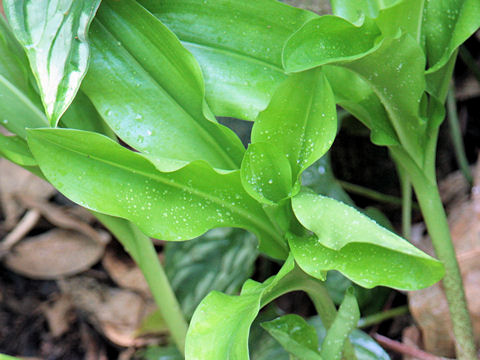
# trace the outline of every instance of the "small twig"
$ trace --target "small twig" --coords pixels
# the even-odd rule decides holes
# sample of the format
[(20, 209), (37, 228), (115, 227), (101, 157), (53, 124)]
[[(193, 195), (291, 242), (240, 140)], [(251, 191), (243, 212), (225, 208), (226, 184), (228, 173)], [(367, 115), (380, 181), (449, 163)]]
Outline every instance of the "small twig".
[(405, 355), (411, 356), (416, 358), (420, 360), (448, 360), (447, 358), (435, 356), (435, 355), (425, 352), (415, 347), (411, 346), (405, 344), (391, 339), (382, 335), (376, 333), (372, 336), (377, 342), (385, 348), (399, 353)]
[(397, 316), (408, 314), (409, 312), (408, 306), (404, 305), (406, 306), (402, 306), (384, 311), (370, 315), (360, 319), (358, 323), (358, 328), (365, 328), (374, 325), (379, 324), (386, 320), (388, 320)]
[(36, 209), (32, 209), (27, 211), (27, 212), (10, 233), (4, 238), (0, 244), (0, 258), (7, 254), (13, 246), (26, 236), (31, 229), (36, 225), (41, 216), (40, 212)]

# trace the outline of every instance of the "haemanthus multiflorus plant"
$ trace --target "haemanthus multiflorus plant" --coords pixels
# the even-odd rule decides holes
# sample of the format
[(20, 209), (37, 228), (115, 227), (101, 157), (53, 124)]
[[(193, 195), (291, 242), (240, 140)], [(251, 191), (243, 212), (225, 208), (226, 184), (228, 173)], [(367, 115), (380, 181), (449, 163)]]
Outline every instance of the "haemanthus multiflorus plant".
[[(458, 46), (480, 26), (479, 1), (331, 0), (333, 15), (320, 16), (270, 0), (236, 2), (229, 0), (178, 0), (174, 1), (132, 0), (46, 1), (8, 0), (3, 3), (10, 28), (1, 21), (0, 108), (4, 127), (16, 135), (0, 137), (2, 155), (48, 180), (67, 197), (89, 209), (115, 234), (142, 269), (178, 349), (189, 359), (248, 359), (248, 330), (261, 308), (286, 292), (302, 289), (310, 296), (328, 332), (321, 346), (301, 339), (311, 339), (312, 330), (302, 318), (286, 316), (265, 327), (294, 357), (308, 359), (356, 358), (347, 336), (357, 324), (359, 314), (354, 295), (349, 291), (337, 313), (322, 284), (328, 270), (337, 270), (359, 285), (369, 288), (379, 285), (412, 291), (435, 283), (443, 276), (457, 343), (458, 358), (473, 359), (475, 350), (464, 293), (435, 179), (435, 151), (438, 128), (444, 117), (444, 104)], [(328, 151), (337, 132), (336, 103), (348, 111), (370, 129), (373, 143), (388, 147), (404, 176), (414, 187), (440, 262), (430, 257), (349, 206), (301, 187), (301, 173)], [(212, 291), (199, 305), (188, 326), (147, 236), (173, 241), (189, 240), (215, 227), (239, 227), (256, 234), (261, 252), (284, 263), (279, 273), (262, 283), (248, 280), (237, 297)], [(228, 116), (254, 121), (250, 145), (246, 151), (236, 135), (216, 120), (215, 116)], [(304, 337), (295, 338), (292, 328), (300, 328)], [(118, 138), (130, 146), (135, 152), (119, 145)]]

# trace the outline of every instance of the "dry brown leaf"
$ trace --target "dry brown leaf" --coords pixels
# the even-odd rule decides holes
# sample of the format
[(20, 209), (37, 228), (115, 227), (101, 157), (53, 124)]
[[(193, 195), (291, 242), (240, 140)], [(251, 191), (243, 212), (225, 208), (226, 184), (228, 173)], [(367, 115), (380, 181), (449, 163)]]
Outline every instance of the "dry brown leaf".
[(75, 278), (66, 279), (59, 281), (60, 289), (72, 298), (77, 309), (86, 314), (90, 322), (96, 327), (111, 341), (118, 345), (126, 347), (135, 346), (140, 346), (151, 343), (152, 339), (135, 338), (136, 331), (145, 316), (154, 311), (155, 305), (135, 292), (125, 289), (113, 288), (99, 282), (93, 278), (83, 277), (73, 277)]
[(51, 333), (53, 337), (60, 337), (70, 329), (70, 326), (75, 317), (72, 314), (73, 303), (69, 296), (63, 295), (51, 304), (45, 304), (42, 306), (42, 310), (45, 316)]
[[(402, 333), (402, 342), (406, 345), (413, 347), (415, 347), (421, 349), (422, 347), (421, 334), (419, 330), (416, 326), (412, 325), (404, 329)], [(421, 360), (416, 357), (412, 357), (407, 355), (403, 355), (403, 360)]]
[(103, 254), (105, 249), (105, 245), (91, 239), (82, 234), (77, 232), (58, 229), (53, 229), (43, 234), (25, 239), (16, 246), (4, 259), (5, 266), (11, 270), (28, 277), (35, 279), (56, 279), (67, 276), (77, 274), (86, 270), (99, 261)]
[(113, 247), (108, 247), (102, 260), (102, 265), (116, 284), (123, 288), (137, 291), (146, 296), (151, 298), (151, 294), (147, 283), (140, 269), (130, 257), (125, 253), (120, 253), (120, 251), (116, 251)]
[(4, 159), (0, 159), (0, 200), (2, 209), (5, 217), (5, 221), (3, 227), (8, 230), (14, 227), (19, 217), (24, 212), (25, 207), (18, 202), (17, 197), (21, 195), (26, 198), (32, 199), (38, 201), (44, 201), (52, 196), (56, 191), (50, 184), (34, 175), (26, 170)]
[[(480, 164), (478, 164), (475, 185), (471, 199), (467, 199), (450, 207), (449, 216), (449, 224), (454, 245), (462, 274), (468, 305), (473, 324), (476, 340), (480, 342), (480, 263), (478, 259), (480, 252), (480, 197), (475, 194), (480, 184)], [(409, 293), (409, 299), (410, 311), (417, 323), (421, 331), (425, 350), (440, 356), (454, 357), (454, 353), (453, 330), (452, 332), (448, 305), (440, 282), (429, 288)], [(429, 239), (425, 237), (416, 243), (424, 251), (433, 254), (432, 247)]]

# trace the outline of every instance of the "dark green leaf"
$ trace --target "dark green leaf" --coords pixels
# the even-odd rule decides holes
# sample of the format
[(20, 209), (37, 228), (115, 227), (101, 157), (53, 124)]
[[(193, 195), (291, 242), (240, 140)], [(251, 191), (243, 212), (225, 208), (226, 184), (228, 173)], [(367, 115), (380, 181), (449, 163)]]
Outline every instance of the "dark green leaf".
[(422, 28), (429, 68), (428, 72), (435, 72), (447, 63), (456, 49), (480, 27), (480, 2), (477, 0), (446, 0), (444, 1), (426, 1), (425, 6), (423, 28)]
[(380, 285), (403, 289), (414, 290), (428, 286), (440, 280), (444, 273), (443, 266), (436, 260), (425, 254), (403, 239), (382, 227), (353, 208), (335, 200), (307, 192), (302, 192), (292, 199), (292, 205), (296, 216), (302, 225), (314, 232), (315, 236), (301, 237), (290, 235), (289, 240), (291, 250), (299, 266), (307, 273), (312, 276), (323, 279), (325, 270), (338, 270), (350, 279), (360, 285), (369, 288)]
[(91, 36), (92, 58), (89, 71), (85, 79), (83, 89), (110, 127), (127, 143), (134, 148), (156, 158), (165, 158), (186, 161), (203, 159), (218, 168), (231, 169), (239, 168), (244, 151), (241, 142), (231, 130), (215, 122), (204, 102), (203, 83), (200, 70), (193, 57), (180, 43), (176, 37), (158, 20), (137, 3), (132, 0), (119, 1), (104, 1), (98, 13), (97, 19), (92, 26)]
[(347, 289), (347, 291), (333, 323), (328, 330), (321, 347), (321, 356), (326, 359), (339, 360), (342, 358), (342, 351), (346, 340), (351, 331), (355, 328), (360, 317), (360, 313), (356, 299), (353, 292), (353, 288)]
[(187, 242), (167, 243), (165, 254), (165, 267), (166, 273), (181, 305), (185, 315), (190, 318), (197, 306), (208, 293), (214, 290), (229, 294), (235, 294), (252, 273), (253, 269), (253, 264), (257, 257), (257, 242), (253, 235), (239, 229), (224, 228), (212, 230), (203, 236)]
[(199, 61), (206, 81), (207, 100), (216, 115), (237, 117), (241, 119), (254, 120), (259, 112), (266, 107), (275, 89), (284, 78), (281, 59), (282, 48), (287, 38), (303, 24), (317, 15), (307, 11), (291, 7), (274, 0), (246, 0), (242, 1), (230, 0), (171, 0), (167, 1), (141, 0), (140, 2), (172, 30)]
[(292, 314), (281, 317), (269, 322), (265, 322), (261, 324), (264, 329), (270, 333), (288, 352), (302, 360), (320, 360), (321, 356), (318, 352), (318, 338), (314, 327), (310, 325), (301, 317), (297, 315)]
[(66, 0), (61, 1), (57, 0), (4, 0), (5, 13), (14, 31), (17, 38), (26, 50), (33, 71), (36, 77), (43, 103), (51, 125), (55, 127), (60, 118), (74, 98), (88, 67), (89, 51), (87, 36), (89, 26), (101, 1), (99, 0), (86, 0), (82, 1)]
[[(220, 175), (204, 162), (194, 162), (174, 172), (159, 172), (152, 163), (140, 154), (129, 151), (108, 138), (98, 134), (76, 130), (56, 129), (44, 130), (31, 130), (29, 134), (29, 145), (42, 170), (49, 181), (69, 198), (83, 206), (99, 212), (128, 219), (135, 223), (149, 236), (167, 240), (185, 240), (198, 236), (215, 227), (241, 227), (253, 231), (260, 239), (260, 249), (273, 257), (285, 257), (286, 244), (275, 231), (259, 204), (244, 192), (240, 180), (238, 171)], [(61, 167), (57, 164), (68, 164), (68, 168)]]
[(139, 355), (141, 355), (141, 359), (146, 360), (184, 360), (184, 358), (179, 352), (175, 346), (162, 347), (158, 346), (147, 347), (144, 351), (141, 351)]

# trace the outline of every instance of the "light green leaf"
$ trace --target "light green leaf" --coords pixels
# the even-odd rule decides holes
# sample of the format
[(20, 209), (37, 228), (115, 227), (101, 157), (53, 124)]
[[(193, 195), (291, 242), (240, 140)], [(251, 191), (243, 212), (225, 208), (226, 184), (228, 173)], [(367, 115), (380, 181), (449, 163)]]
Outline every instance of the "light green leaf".
[(108, 124), (123, 140), (135, 149), (156, 158), (166, 158), (186, 161), (203, 160), (220, 169), (239, 169), (244, 152), (244, 148), (237, 136), (229, 129), (213, 121), (210, 114), (208, 119), (203, 113), (211, 114), (204, 104), (204, 93), (200, 70), (193, 57), (180, 43), (170, 30), (151, 14), (133, 0), (117, 1), (108, 0), (103, 3), (92, 26), (91, 37), (92, 57), (90, 67), (82, 88)]
[(246, 282), (239, 296), (226, 295), (215, 291), (210, 293), (198, 306), (194, 314), (187, 334), (185, 354), (186, 360), (222, 360), (226, 359), (249, 360), (248, 343), (248, 337), (250, 328), (264, 301), (269, 300), (271, 295), (275, 297), (283, 293), (284, 288), (282, 281), (294, 268), (293, 258), (289, 257), (277, 275), (271, 277), (263, 283), (259, 283), (252, 280)]
[(298, 181), (301, 174), (305, 169), (325, 154), (332, 144), (337, 130), (337, 124), (335, 103), (332, 91), (326, 79), (321, 70), (317, 69), (293, 75), (278, 87), (266, 109), (260, 113), (253, 127), (251, 138), (252, 143), (249, 148), (242, 164), (242, 182), (249, 193), (259, 201), (267, 203), (277, 203), (298, 191), (300, 185)]
[(17, 136), (6, 136), (0, 133), (0, 153), (7, 159), (23, 167), (36, 166), (37, 164), (31, 153), (25, 140)]
[(373, 20), (369, 18), (365, 18), (362, 26), (356, 26), (344, 19), (336, 16), (325, 15), (310, 21), (287, 40), (283, 52), (283, 61), (284, 69), (288, 72), (297, 72), (316, 67), (322, 65), (361, 58), (378, 48), (377, 39), (381, 34), (379, 29)]
[(331, 88), (322, 71), (316, 70), (303, 72), (292, 76), (282, 83), (274, 94), (270, 103), (264, 111), (260, 113), (252, 129), (252, 143), (263, 142), (272, 144), (274, 148), (279, 150), (278, 157), (283, 156), (288, 159), (292, 172), (293, 182), (297, 181), (302, 171), (324, 155), (331, 146), (336, 135), (337, 125), (335, 102)]
[[(274, 229), (260, 205), (244, 192), (241, 185), (238, 171), (224, 174), (217, 173), (206, 162), (194, 162), (174, 172), (164, 173), (158, 171), (153, 164), (140, 154), (127, 150), (110, 139), (98, 134), (76, 130), (58, 129), (44, 129), (29, 131), (29, 146), (48, 180), (60, 191), (72, 200), (87, 208), (102, 213), (127, 219), (138, 225), (147, 235), (161, 239), (177, 241), (194, 238), (215, 227), (239, 227), (249, 229), (260, 238), (260, 249), (272, 257), (284, 258), (286, 254), (286, 243)], [(68, 168), (61, 167), (57, 164), (68, 164)]]
[(292, 314), (281, 317), (269, 322), (262, 323), (261, 326), (267, 331), (290, 353), (300, 359), (305, 360), (319, 360), (322, 358), (318, 352), (318, 338), (314, 327), (310, 325), (301, 317), (297, 315)]
[(362, 19), (362, 16), (366, 16), (372, 18), (376, 18), (381, 10), (390, 7), (399, 2), (399, 0), (334, 0), (330, 0), (332, 11), (334, 15), (342, 17), (351, 22), (354, 23)]
[[(375, 342), (372, 338), (362, 331), (355, 328), (349, 335), (349, 339), (353, 346), (357, 360), (390, 360), (390, 358), (383, 348)], [(326, 335), (326, 331), (324, 325), (323, 325), (319, 316), (315, 316), (308, 319), (308, 323), (314, 326), (318, 335), (319, 343), (323, 342)]]
[(140, 3), (156, 16), (176, 34), (201, 65), (206, 81), (207, 100), (215, 114), (219, 116), (229, 116), (253, 121), (259, 112), (266, 107), (275, 89), (285, 78), (282, 68), (281, 56), (283, 44), (291, 34), (309, 20), (318, 16), (310, 12), (289, 6), (273, 0), (246, 0), (242, 1), (230, 0), (171, 0), (167, 1), (141, 0)]
[(276, 146), (265, 142), (250, 144), (243, 160), (241, 170), (241, 178), (244, 189), (254, 198), (260, 202), (273, 205), (285, 199), (291, 195), (292, 185), (292, 173), (288, 159), (278, 150)]
[(55, 127), (60, 118), (73, 100), (88, 67), (89, 51), (87, 36), (89, 26), (101, 1), (99, 0), (86, 0), (82, 1), (66, 0), (4, 0), (5, 13), (18, 39), (25, 49), (38, 84), (43, 103), (51, 125)]
[(360, 313), (356, 299), (353, 292), (353, 288), (347, 289), (347, 291), (333, 323), (328, 330), (325, 338), (321, 346), (321, 356), (326, 359), (339, 360), (342, 358), (342, 351), (349, 334), (356, 326), (360, 317)]
[(292, 199), (293, 210), (297, 218), (304, 227), (311, 231), (316, 235), (304, 237), (289, 235), (289, 242), (291, 250), (299, 266), (308, 274), (322, 280), (325, 270), (337, 270), (359, 285), (370, 288), (380, 285), (407, 290), (414, 290), (426, 287), (440, 280), (444, 273), (441, 263), (422, 252), (400, 237), (380, 226), (370, 219), (353, 208), (335, 200), (304, 191), (300, 193)]
[(200, 237), (187, 242), (170, 242), (165, 245), (165, 271), (181, 305), (185, 315), (190, 318), (197, 306), (208, 293), (214, 290), (229, 294), (237, 293), (243, 284), (253, 272), (253, 264), (258, 255), (256, 250), (257, 242), (254, 236), (240, 229), (224, 228), (212, 230)]
[(435, 72), (446, 64), (456, 49), (480, 27), (480, 2), (477, 0), (446, 0), (444, 1), (426, 1), (425, 5), (424, 20), (422, 28), (429, 68), (428, 73)]

